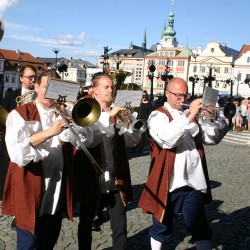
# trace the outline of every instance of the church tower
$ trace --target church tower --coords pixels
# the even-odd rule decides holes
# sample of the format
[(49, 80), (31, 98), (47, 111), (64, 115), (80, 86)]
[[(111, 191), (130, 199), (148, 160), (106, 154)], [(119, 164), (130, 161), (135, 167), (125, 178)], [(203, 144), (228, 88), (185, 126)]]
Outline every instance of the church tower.
[(160, 42), (160, 46), (158, 47), (165, 48), (177, 47), (178, 43), (176, 39), (176, 33), (174, 29), (174, 19), (173, 4), (173, 0), (172, 0), (171, 9), (171, 10), (169, 14), (168, 22), (168, 26), (166, 28), (166, 20), (165, 22), (161, 38)]

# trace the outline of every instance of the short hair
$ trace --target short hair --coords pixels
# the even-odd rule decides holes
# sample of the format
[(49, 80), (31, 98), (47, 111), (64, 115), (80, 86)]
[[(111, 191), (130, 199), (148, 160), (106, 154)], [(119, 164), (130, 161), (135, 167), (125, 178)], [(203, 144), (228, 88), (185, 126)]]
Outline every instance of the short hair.
[(21, 65), (23, 66), (21, 67), (19, 73), (20, 71), (19, 75), (22, 76), (23, 76), (25, 69), (28, 69), (26, 68), (30, 69), (36, 73), (37, 73), (37, 70), (34, 66), (26, 64), (25, 65)]
[(95, 87), (98, 85), (100, 79), (103, 78), (107, 78), (111, 80), (113, 83), (113, 78), (108, 74), (104, 72), (98, 72), (94, 74), (92, 78), (92, 86)]
[(40, 86), (41, 82), (42, 77), (47, 76), (51, 78), (54, 78), (61, 79), (61, 76), (55, 71), (57, 70), (50, 69), (48, 70), (46, 70), (41, 73), (38, 77), (37, 80), (37, 82)]

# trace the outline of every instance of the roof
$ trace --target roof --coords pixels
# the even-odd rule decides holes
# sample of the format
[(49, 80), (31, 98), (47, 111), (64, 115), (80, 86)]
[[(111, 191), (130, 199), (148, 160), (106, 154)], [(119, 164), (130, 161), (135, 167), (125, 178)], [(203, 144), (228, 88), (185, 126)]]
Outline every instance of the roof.
[(250, 51), (250, 45), (243, 45), (239, 53), (238, 58), (239, 58), (245, 53), (248, 51)]
[(234, 61), (238, 58), (239, 52), (239, 51), (233, 49), (226, 46), (222, 44), (219, 45), (219, 46), (222, 51), (224, 52), (226, 56), (231, 56), (233, 57), (233, 61)]
[(19, 51), (0, 49), (0, 58), (2, 58), (9, 62), (7, 68), (10, 70), (16, 70), (21, 66), (24, 64), (28, 64), (33, 66), (38, 69), (38, 72), (42, 70), (43, 69), (47, 69), (47, 66), (40, 60), (28, 53)]
[(143, 58), (148, 54), (154, 52), (151, 50), (147, 49), (145, 50), (141, 47), (133, 45), (133, 48), (131, 49), (121, 49), (112, 53), (108, 54), (111, 56), (114, 56), (118, 54), (123, 55), (125, 55), (125, 57), (129, 55), (130, 58)]

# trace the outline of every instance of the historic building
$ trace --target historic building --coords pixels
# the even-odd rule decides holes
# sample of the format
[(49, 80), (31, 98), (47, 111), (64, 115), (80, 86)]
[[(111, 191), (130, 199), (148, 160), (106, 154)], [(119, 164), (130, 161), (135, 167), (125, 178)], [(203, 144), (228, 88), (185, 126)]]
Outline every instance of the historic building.
[(176, 76), (183, 78), (188, 82), (189, 88), (189, 93), (200, 96), (203, 92), (206, 86), (212, 87), (218, 90), (219, 94), (240, 95), (246, 97), (250, 96), (250, 45), (243, 45), (241, 51), (236, 50), (229, 47), (225, 44), (217, 41), (209, 41), (204, 49), (200, 46), (194, 49), (178, 44), (176, 32), (174, 28), (174, 21), (173, 3), (168, 19), (168, 25), (164, 24), (163, 31), (159, 43), (153, 45), (150, 49), (146, 49), (146, 33), (145, 31), (143, 42), (141, 47), (130, 44), (129, 49), (123, 49), (110, 53), (107, 48), (106, 53), (99, 58), (99, 67), (104, 69), (105, 67), (127, 71), (131, 73), (126, 79), (124, 83), (136, 83), (142, 86), (142, 88), (155, 96), (163, 95), (169, 77)]
[(25, 52), (10, 50), (0, 49), (0, 103), (7, 89), (17, 89), (19, 86), (19, 70), (22, 65), (27, 64), (34, 66), (37, 69), (38, 73), (47, 68), (46, 64), (45, 64), (40, 60), (34, 57), (30, 54)]

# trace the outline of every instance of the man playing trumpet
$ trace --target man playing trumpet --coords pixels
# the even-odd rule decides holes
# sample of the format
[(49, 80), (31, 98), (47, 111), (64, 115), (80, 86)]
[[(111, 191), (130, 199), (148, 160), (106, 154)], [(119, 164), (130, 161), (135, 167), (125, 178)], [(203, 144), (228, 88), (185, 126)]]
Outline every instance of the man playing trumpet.
[[(127, 203), (132, 200), (132, 190), (129, 166), (126, 148), (131, 148), (137, 145), (140, 140), (140, 134), (135, 133), (131, 128), (124, 128), (124, 124), (116, 122), (116, 117), (120, 111), (126, 110), (125, 108), (116, 106), (111, 108), (113, 100), (114, 86), (113, 80), (110, 75), (103, 73), (98, 73), (93, 79), (92, 84), (94, 91), (94, 97), (100, 105), (102, 111), (99, 121), (105, 125), (105, 135), (101, 143), (95, 148), (93, 153), (98, 156), (98, 160), (103, 172), (100, 179), (100, 188), (96, 190), (101, 192), (99, 202), (100, 210), (105, 207), (107, 207), (109, 211), (112, 234), (113, 249), (125, 250), (127, 245), (127, 231), (126, 208)], [(87, 212), (88, 205), (86, 201), (85, 191), (82, 192), (80, 204), (80, 220), (78, 232), (79, 249), (87, 249), (91, 250), (90, 241), (86, 237), (91, 231), (92, 221), (89, 221), (90, 216)], [(81, 183), (80, 189), (83, 190), (88, 187), (82, 182)], [(86, 226), (88, 223), (88, 234), (86, 231)], [(79, 178), (82, 174), (78, 174)], [(91, 192), (92, 198), (93, 196), (93, 192)], [(95, 197), (98, 198), (98, 193)]]
[(167, 98), (167, 102), (163, 106), (152, 112), (148, 120), (149, 133), (151, 137), (150, 143), (152, 147), (151, 154), (152, 161), (149, 176), (139, 202), (139, 206), (144, 212), (152, 214), (153, 225), (150, 230), (151, 246), (153, 250), (160, 250), (163, 243), (167, 242), (171, 235), (179, 212), (182, 212), (187, 225), (187, 229), (191, 233), (196, 245), (196, 249), (205, 250), (212, 250), (211, 237), (211, 231), (206, 218), (204, 205), (212, 201), (211, 190), (209, 184), (208, 172), (204, 153), (203, 144), (218, 144), (229, 129), (223, 117), (212, 123), (202, 124), (198, 124), (196, 118), (202, 107), (202, 99), (195, 99), (190, 105), (188, 110), (183, 111), (183, 105), (186, 101), (188, 90), (187, 84), (182, 78), (174, 78), (169, 81), (165, 94)]

